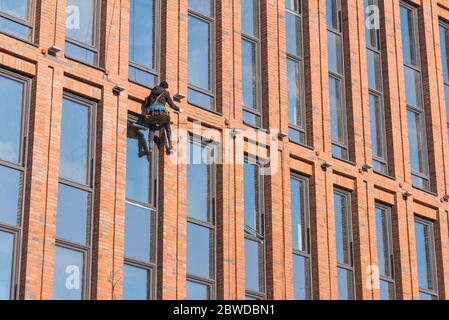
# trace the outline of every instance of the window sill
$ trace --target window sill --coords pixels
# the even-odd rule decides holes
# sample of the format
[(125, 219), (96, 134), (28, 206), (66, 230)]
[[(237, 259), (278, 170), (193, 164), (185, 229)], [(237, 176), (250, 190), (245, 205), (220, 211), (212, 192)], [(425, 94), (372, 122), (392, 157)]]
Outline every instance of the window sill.
[(355, 166), (356, 166), (356, 163), (350, 160), (343, 159), (335, 156), (333, 154), (332, 157), (334, 159), (350, 165)]
[(188, 105), (193, 107), (198, 108), (205, 111), (209, 112), (218, 116), (219, 116), (223, 117), (223, 113), (213, 110), (207, 108), (194, 104), (189, 101), (187, 101)]
[(380, 172), (373, 170), (373, 171), (375, 174), (389, 179), (395, 181), (397, 180), (396, 177), (388, 175), (389, 174), (384, 174)]
[(80, 64), (97, 70), (100, 71), (105, 72), (106, 70), (107, 69), (98, 66), (86, 63), (75, 58), (64, 55), (64, 56), (66, 59)]
[(289, 139), (289, 142), (295, 145), (308, 149), (314, 151), (315, 149), (314, 147), (306, 144), (296, 142), (296, 141)]
[(35, 43), (30, 40), (27, 40), (13, 35), (3, 31), (0, 31), (0, 34), (2, 34), (6, 36), (10, 37), (16, 40), (32, 46), (36, 48), (39, 48), (39, 45)]
[(434, 196), (438, 196), (438, 194), (430, 190), (428, 190), (414, 186), (415, 185), (412, 185), (413, 189), (418, 190), (430, 195)]

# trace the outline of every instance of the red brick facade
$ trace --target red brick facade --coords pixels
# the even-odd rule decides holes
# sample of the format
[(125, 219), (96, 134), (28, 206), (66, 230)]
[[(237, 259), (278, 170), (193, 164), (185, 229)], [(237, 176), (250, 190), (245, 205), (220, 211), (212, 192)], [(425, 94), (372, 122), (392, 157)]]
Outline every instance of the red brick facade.
[[(336, 185), (352, 192), (356, 294), (357, 299), (379, 299), (379, 292), (366, 285), (369, 267), (377, 264), (374, 206), (377, 200), (392, 207), (396, 286), (398, 299), (419, 299), (414, 233), (414, 215), (434, 220), (439, 297), (447, 300), (449, 293), (449, 203), (443, 199), (449, 192), (449, 152), (438, 25), (440, 17), (449, 20), (449, 0), (410, 0), (419, 7), (419, 21), (429, 152), (433, 194), (413, 188), (411, 181), (399, 8), (399, 0), (381, 0), (382, 23), (383, 67), (391, 164), (393, 177), (383, 176), (361, 167), (371, 163), (370, 128), (363, 1), (343, 1), (347, 95), (347, 109), (350, 113), (349, 136), (352, 164), (333, 158), (331, 153), (326, 22), (326, 0), (303, 0), (307, 126), (310, 149), (291, 143), (286, 136), (279, 143), (278, 150), (267, 150), (279, 155), (280, 171), (265, 179), (267, 298), (272, 299), (292, 299), (292, 256), (289, 177), (292, 171), (309, 176), (313, 299), (338, 299), (333, 200), (333, 189)], [(129, 1), (102, 1), (100, 68), (84, 65), (64, 57), (64, 50), (54, 57), (46, 52), (52, 45), (64, 49), (66, 0), (36, 0), (34, 43), (28, 43), (0, 33), (0, 67), (30, 77), (32, 84), (28, 130), (25, 204), (18, 296), (22, 299), (52, 299), (62, 101), (64, 90), (98, 102), (95, 177), (94, 215), (90, 293), (91, 299), (120, 299), (122, 294), (126, 173), (127, 118), (129, 111), (139, 112), (141, 102), (149, 90), (128, 81)], [(242, 122), (240, 7), (238, 1), (216, 0), (216, 114), (188, 104), (186, 100), (179, 104), (187, 112), (174, 115), (174, 127), (191, 131), (195, 119), (221, 132), (226, 128), (246, 129)], [(184, 299), (186, 292), (186, 165), (175, 165), (161, 153), (159, 168), (159, 192), (157, 274), (157, 299)], [(217, 298), (222, 299), (245, 299), (243, 188), (243, 165), (225, 164), (217, 166)], [(263, 126), (288, 134), (284, 0), (261, 0), (263, 108)], [(161, 78), (169, 81), (171, 93), (187, 94), (187, 19), (188, 1), (162, 0)], [(114, 95), (113, 89), (117, 84), (125, 89), (119, 96)], [(320, 167), (324, 161), (332, 165), (326, 172)], [(405, 199), (402, 194), (407, 191), (413, 195)], [(234, 155), (234, 143), (229, 151)]]

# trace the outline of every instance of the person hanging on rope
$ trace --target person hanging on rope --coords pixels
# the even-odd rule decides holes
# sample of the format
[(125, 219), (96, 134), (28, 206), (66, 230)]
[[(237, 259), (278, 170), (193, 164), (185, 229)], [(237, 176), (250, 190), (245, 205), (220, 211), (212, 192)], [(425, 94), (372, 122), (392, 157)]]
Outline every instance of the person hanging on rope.
[[(172, 134), (171, 127), (170, 114), (166, 107), (166, 103), (173, 109), (181, 113), (184, 111), (174, 104), (169, 92), (167, 90), (169, 86), (166, 81), (162, 81), (159, 85), (155, 86), (151, 91), (150, 95), (147, 97), (142, 105), (142, 114), (149, 125), (149, 149), (151, 152), (153, 143), (155, 140), (155, 132), (162, 127), (165, 129), (167, 139), (169, 144), (167, 152), (171, 154), (173, 150), (171, 135)], [(160, 141), (158, 138), (157, 142), (158, 148)]]

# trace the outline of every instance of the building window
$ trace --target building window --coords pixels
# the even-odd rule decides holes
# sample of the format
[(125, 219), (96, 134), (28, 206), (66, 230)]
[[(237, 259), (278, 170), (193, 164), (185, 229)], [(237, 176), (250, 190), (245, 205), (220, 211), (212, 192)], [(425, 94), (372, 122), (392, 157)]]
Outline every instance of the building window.
[(412, 173), (413, 186), (420, 189), (429, 190), (430, 186), (428, 154), (426, 132), (426, 127), (424, 109), (422, 79), (420, 55), (420, 44), (418, 30), (418, 8), (401, 2), (400, 10), (404, 69), (405, 75), (405, 81), (408, 127), (410, 158)]
[(437, 276), (435, 250), (434, 233), (433, 222), (431, 221), (415, 217), (415, 237), (418, 273), (418, 280), (420, 296), (420, 300), (438, 300)]
[(394, 268), (393, 249), (392, 232), (391, 221), (391, 208), (377, 203), (375, 208), (376, 218), (376, 229), (377, 249), (380, 286), (379, 288), (380, 292), (380, 296), (382, 300), (395, 300), (395, 294)]
[(65, 55), (70, 58), (86, 64), (97, 66), (99, 63), (100, 26), (101, 0), (67, 0), (66, 34), (65, 45)]
[(215, 166), (212, 161), (215, 151), (212, 146), (203, 144), (195, 137), (191, 137), (188, 150), (187, 185), (187, 288), (186, 298), (190, 300), (206, 300), (215, 299), (215, 292), (216, 288), (215, 281), (216, 274), (215, 267), (215, 251), (216, 241), (215, 224), (216, 218), (215, 214), (216, 210), (215, 205)]
[(18, 269), (20, 243), (22, 228), (22, 209), (25, 168), (26, 128), (28, 108), (29, 80), (2, 70), (0, 74), (0, 93), (2, 97), (0, 104), (0, 300), (16, 299), (18, 295), (16, 291), (19, 275), (19, 267)]
[(344, 64), (342, 15), (341, 0), (326, 0), (326, 15), (328, 43), (328, 58), (329, 80), (329, 96), (331, 124), (332, 148), (332, 152), (333, 156), (342, 159), (349, 160), (348, 131), (347, 127), (348, 117), (346, 109), (345, 86)]
[(449, 138), (449, 24), (441, 21), (439, 29), (440, 31), (440, 42), (442, 62), (443, 73), (444, 87), (445, 96), (446, 116), (448, 140)]
[(91, 253), (91, 232), (93, 217), (94, 170), (95, 148), (95, 123), (96, 105), (91, 102), (69, 94), (65, 94), (63, 99), (61, 131), (60, 158), (59, 184), (56, 231), (56, 248), (54, 268), (54, 279), (53, 298), (57, 300), (80, 300), (89, 298), (89, 288), (88, 283), (90, 264), (89, 257)]
[(308, 190), (308, 179), (293, 173), (290, 180), (291, 188), (291, 210), (292, 232), (293, 266), (293, 282), (294, 298), (297, 300), (309, 300), (312, 298), (311, 267), (310, 229), (310, 220), (308, 202), (309, 197)]
[[(373, 162), (373, 170), (384, 175), (388, 174), (388, 167), (386, 127), (383, 88), (382, 65), (382, 54), (380, 29), (377, 29), (366, 23), (366, 50), (369, 94), (370, 117), (371, 131), (371, 142)], [(365, 0), (365, 18), (368, 22), (372, 13), (371, 7), (379, 7), (378, 0)]]
[(158, 37), (159, 33), (159, 0), (130, 0), (130, 7), (129, 64), (129, 77), (130, 81), (137, 83), (150, 88), (154, 87), (157, 81), (158, 75), (158, 45), (159, 41)]
[(188, 29), (188, 103), (210, 110), (215, 110), (215, 0), (189, 0)]
[(300, 144), (306, 144), (306, 112), (305, 107), (304, 84), (303, 35), (302, 0), (290, 0), (286, 2), (286, 37), (287, 67), (288, 107), (289, 129), (289, 137), (291, 141)]
[(148, 156), (142, 155), (143, 145), (146, 141), (146, 136), (148, 129), (145, 124), (141, 123), (135, 118), (129, 117), (128, 121), (127, 140), (126, 183), (125, 235), (124, 253), (123, 300), (146, 300), (155, 299), (156, 279), (157, 205), (156, 203), (157, 169), (156, 153)]
[(265, 289), (266, 282), (265, 275), (265, 223), (263, 189), (263, 183), (259, 164), (251, 158), (247, 157), (244, 164), (244, 213), (245, 235), (245, 274), (246, 296), (253, 299), (262, 300), (266, 298)]
[(260, 37), (260, 5), (259, 0), (241, 0), (241, 23), (242, 45), (242, 90), (243, 112), (243, 122), (251, 126), (256, 127), (261, 127), (261, 108), (262, 102), (261, 90)]
[(33, 16), (34, 0), (2, 0), (0, 3), (0, 31), (12, 36), (29, 41), (32, 41), (33, 35)]
[(354, 274), (353, 243), (353, 239), (351, 211), (351, 195), (349, 192), (338, 189), (334, 189), (334, 196), (335, 227), (336, 243), (337, 263), (338, 285), (338, 296), (340, 300), (353, 300), (355, 297)]

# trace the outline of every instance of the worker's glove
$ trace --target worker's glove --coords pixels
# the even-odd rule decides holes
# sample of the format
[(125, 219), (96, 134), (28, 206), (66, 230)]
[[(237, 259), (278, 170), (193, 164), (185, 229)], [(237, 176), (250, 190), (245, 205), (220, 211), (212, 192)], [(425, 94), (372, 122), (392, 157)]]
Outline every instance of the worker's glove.
[(181, 108), (180, 108), (178, 112), (181, 113), (185, 112), (185, 110)]

